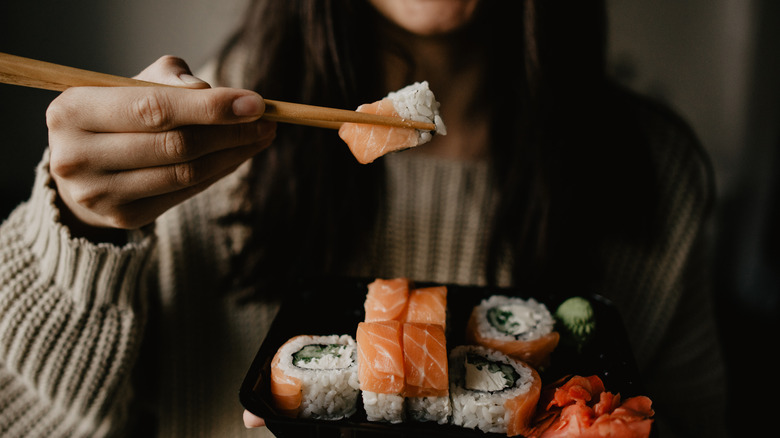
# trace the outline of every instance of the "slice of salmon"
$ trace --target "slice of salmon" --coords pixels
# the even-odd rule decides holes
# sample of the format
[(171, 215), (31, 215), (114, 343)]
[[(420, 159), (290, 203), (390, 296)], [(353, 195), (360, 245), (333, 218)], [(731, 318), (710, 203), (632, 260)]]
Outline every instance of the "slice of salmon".
[[(302, 401), (302, 384), (301, 380), (295, 377), (285, 374), (280, 365), (282, 348), (280, 348), (274, 356), (271, 363), (271, 372), (270, 389), (275, 407), (284, 415), (291, 417), (297, 417), (299, 408)], [(293, 337), (284, 344), (290, 343), (297, 338)]]
[(407, 323), (403, 327), (403, 343), (406, 387), (405, 396), (410, 397), (447, 396), (449, 384), (447, 350), (445, 334), (442, 326), (433, 324)]
[(560, 337), (559, 333), (554, 331), (531, 341), (514, 340), (508, 341), (486, 337), (479, 333), (477, 326), (477, 320), (476, 311), (473, 311), (467, 323), (466, 332), (466, 338), (467, 342), (500, 351), (509, 356), (527, 363), (533, 367), (538, 367), (547, 363), (551, 354), (555, 349), (559, 343)]
[(432, 287), (414, 289), (410, 292), (406, 311), (405, 322), (433, 324), (439, 325), (446, 330), (447, 310), (447, 290), (446, 286), (436, 286)]
[(358, 378), (361, 390), (382, 394), (403, 394), (405, 385), (405, 378), (402, 324), (398, 321), (362, 322), (358, 324), (356, 337), (358, 352)]
[[(417, 130), (410, 128), (400, 128), (366, 124), (344, 123), (339, 130), (339, 136), (346, 142), (352, 153), (361, 164), (367, 164), (386, 154), (416, 146), (420, 138)], [(361, 105), (357, 108), (357, 112), (371, 113), (390, 116), (400, 117), (394, 108), (392, 100), (388, 98), (375, 102)]]
[(529, 429), (533, 420), (536, 411), (536, 407), (540, 397), (542, 385), (540, 376), (534, 368), (529, 367), (532, 373), (533, 379), (531, 388), (525, 393), (517, 396), (508, 400), (504, 403), (504, 407), (509, 414), (507, 420), (507, 436), (515, 436), (525, 434)]
[(368, 291), (364, 305), (365, 315), (365, 322), (371, 322), (393, 320), (402, 321), (406, 313), (407, 304), (409, 296), (410, 282), (407, 278), (395, 278), (393, 279), (377, 279), (368, 285)]

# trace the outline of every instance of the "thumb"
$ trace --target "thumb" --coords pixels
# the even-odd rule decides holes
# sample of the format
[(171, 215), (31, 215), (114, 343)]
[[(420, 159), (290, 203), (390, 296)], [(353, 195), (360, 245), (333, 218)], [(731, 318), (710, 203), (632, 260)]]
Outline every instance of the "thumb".
[(141, 80), (180, 87), (199, 89), (210, 88), (209, 84), (202, 80), (193, 76), (191, 71), (185, 61), (177, 57), (167, 55), (161, 57), (156, 61), (141, 72), (135, 78)]

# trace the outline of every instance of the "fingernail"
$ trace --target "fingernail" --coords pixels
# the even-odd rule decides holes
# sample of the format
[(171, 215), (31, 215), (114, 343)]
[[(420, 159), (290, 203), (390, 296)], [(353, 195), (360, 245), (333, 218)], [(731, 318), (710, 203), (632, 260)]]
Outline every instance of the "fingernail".
[(238, 98), (233, 102), (232, 107), (234, 114), (241, 117), (248, 116), (257, 116), (262, 114), (264, 110), (264, 101), (259, 96), (250, 94)]
[(186, 85), (201, 84), (206, 84), (206, 82), (196, 77), (189, 74), (182, 74), (177, 77)]

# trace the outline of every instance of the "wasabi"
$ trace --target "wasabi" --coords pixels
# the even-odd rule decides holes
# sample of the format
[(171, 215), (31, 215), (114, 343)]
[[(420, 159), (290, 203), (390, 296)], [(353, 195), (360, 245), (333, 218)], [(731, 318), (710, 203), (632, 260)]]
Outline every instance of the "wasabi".
[(556, 319), (562, 324), (564, 333), (574, 344), (580, 352), (590, 338), (595, 329), (595, 321), (593, 309), (590, 303), (587, 299), (580, 297), (572, 297), (563, 302), (557, 309), (555, 313)]

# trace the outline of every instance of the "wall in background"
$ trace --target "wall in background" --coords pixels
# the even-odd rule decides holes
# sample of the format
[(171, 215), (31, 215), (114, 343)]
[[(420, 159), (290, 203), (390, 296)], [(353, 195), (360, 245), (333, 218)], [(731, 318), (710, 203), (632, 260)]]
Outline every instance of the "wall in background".
[(754, 0), (692, 0), (684, 2), (665, 0), (651, 2), (611, 0), (611, 67), (618, 77), (631, 87), (668, 103), (690, 122), (712, 158), (718, 191), (718, 243), (724, 246), (718, 260), (735, 274), (729, 281), (734, 282), (741, 302), (751, 310), (760, 314), (777, 310), (778, 293), (766, 285), (778, 285), (777, 268), (777, 254), (777, 238), (770, 228), (770, 219), (776, 217), (777, 169), (780, 162), (780, 88), (776, 79), (780, 76), (780, 34), (775, 24), (780, 16), (778, 2)]
[[(770, 225), (778, 222), (778, 167), (780, 163), (780, 94), (778, 90), (780, 37), (776, 23), (780, 22), (780, 2), (769, 0), (658, 0), (651, 2), (636, 0), (610, 0), (610, 64), (617, 76), (629, 86), (667, 102), (690, 122), (713, 159), (718, 188), (718, 209), (713, 230), (716, 240), (717, 292), (722, 315), (726, 347), (732, 361), (731, 372), (737, 378), (747, 371), (741, 359), (766, 346), (750, 344), (755, 334), (776, 328), (779, 283), (778, 234)], [(0, 2), (0, 51), (131, 77), (163, 54), (174, 54), (187, 60), (195, 69), (213, 55), (239, 18), (247, 0), (137, 0), (130, 2), (115, 0), (30, 0), (26, 2)], [(55, 93), (0, 85), (0, 219), (29, 195), (34, 169), (46, 144), (45, 109)], [(734, 388), (741, 395), (744, 388)]]

